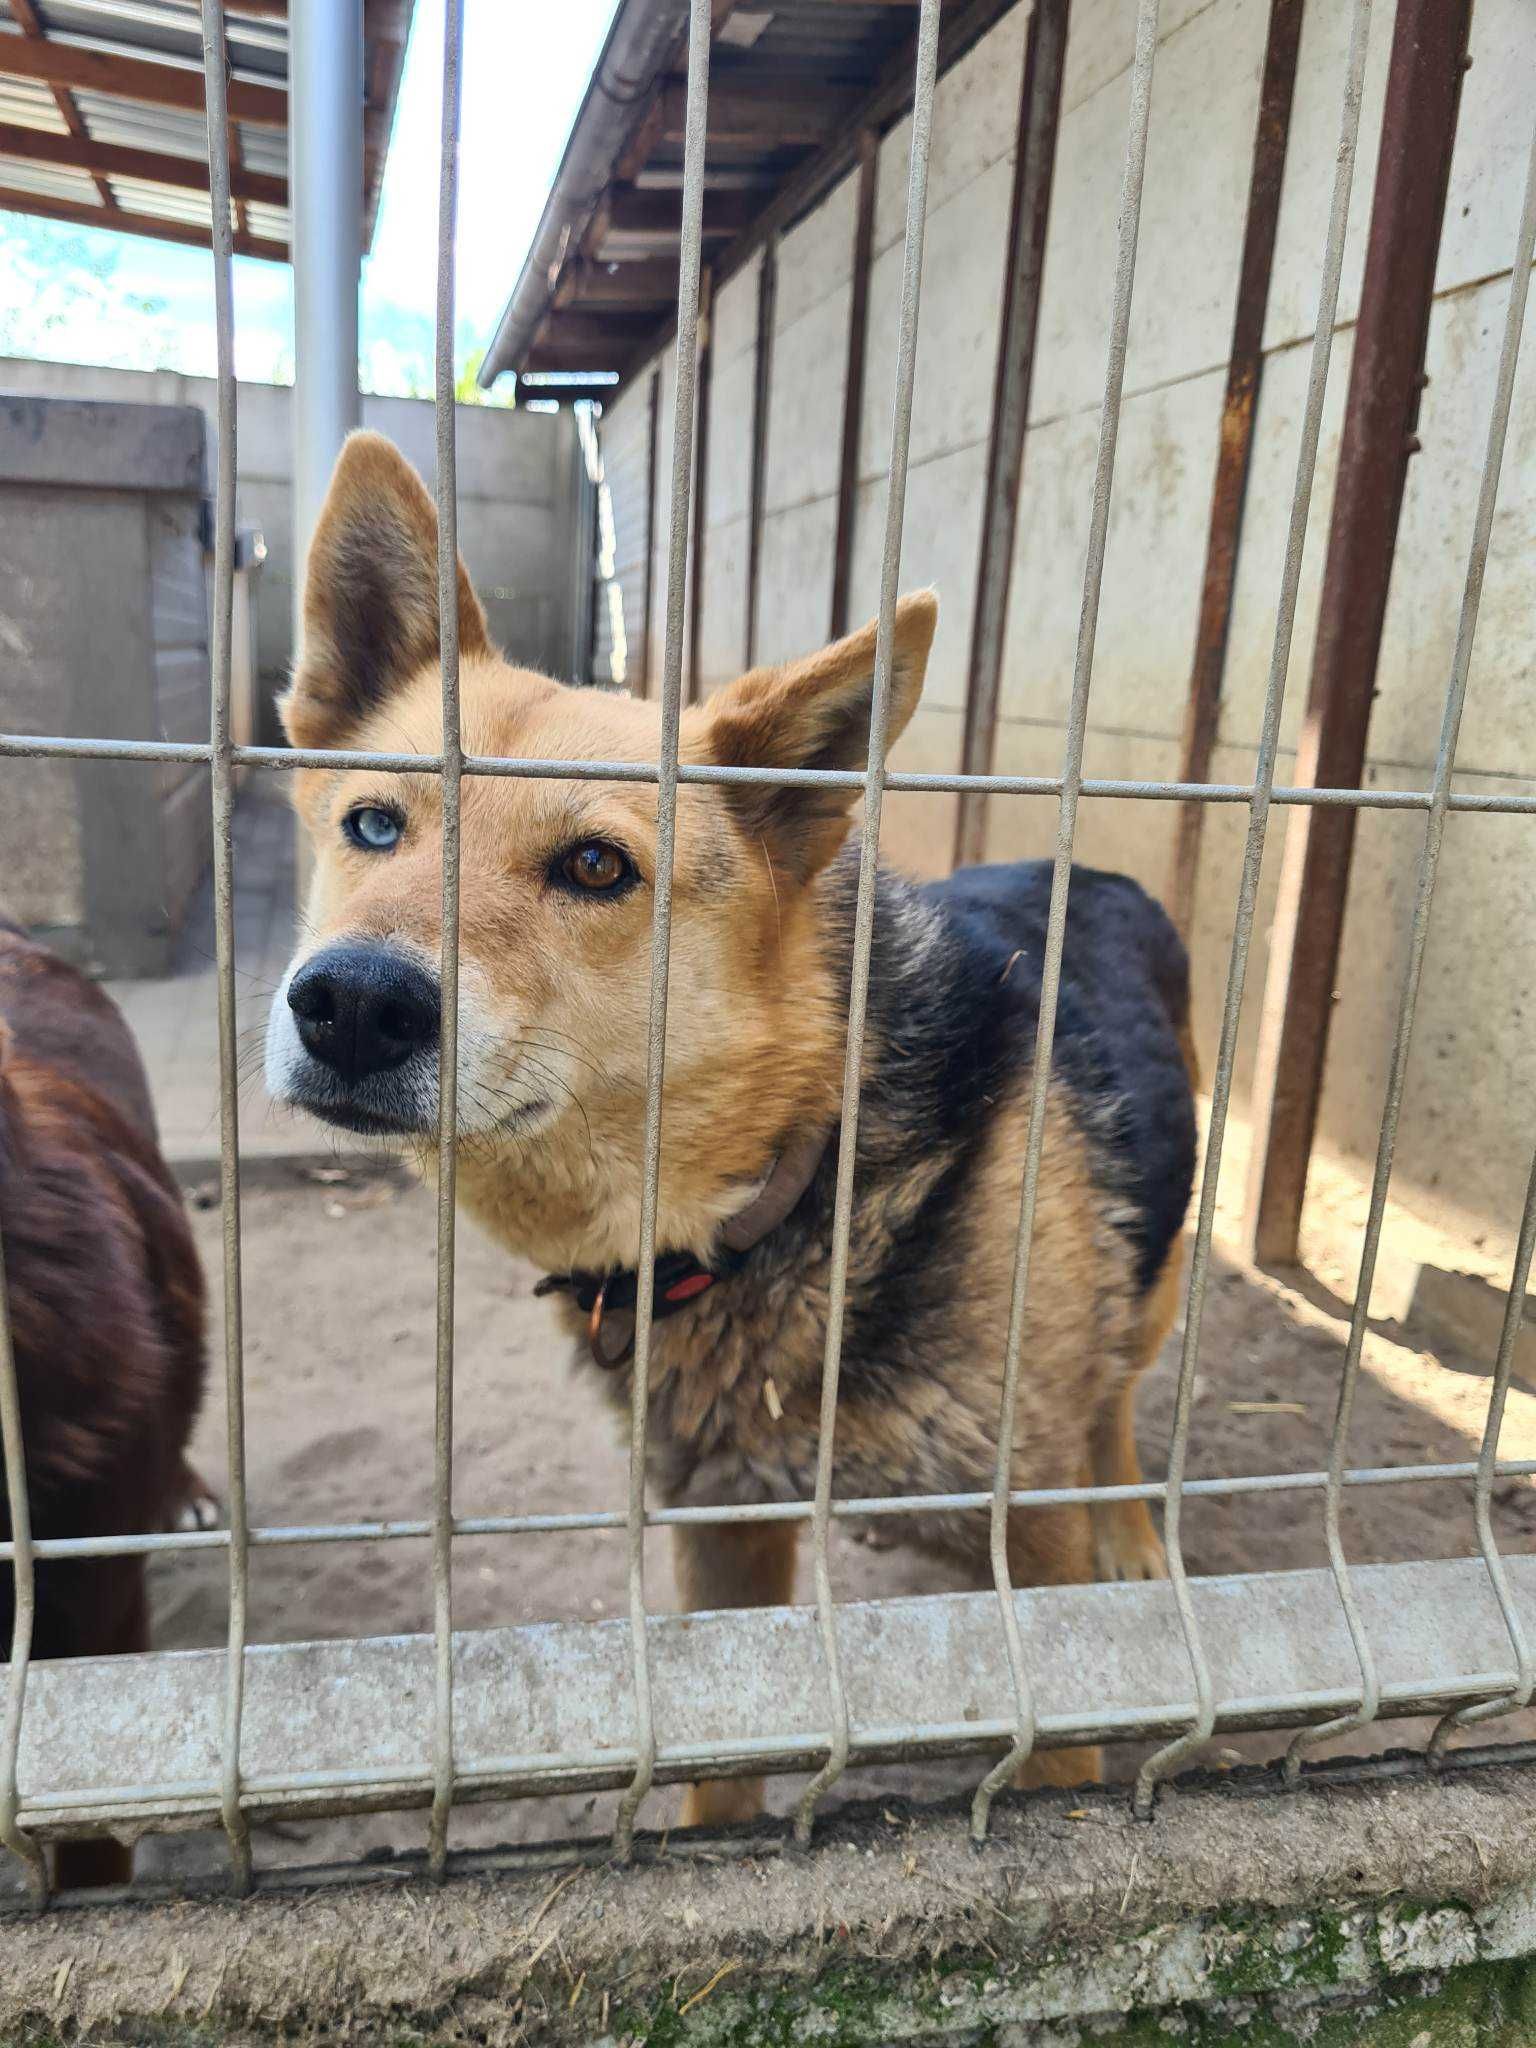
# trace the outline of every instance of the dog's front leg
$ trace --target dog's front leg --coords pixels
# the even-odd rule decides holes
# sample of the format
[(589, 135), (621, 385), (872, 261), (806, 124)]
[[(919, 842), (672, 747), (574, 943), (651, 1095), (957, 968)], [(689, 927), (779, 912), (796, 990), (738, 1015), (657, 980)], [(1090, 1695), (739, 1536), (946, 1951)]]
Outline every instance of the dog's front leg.
[[(793, 1521), (749, 1524), (676, 1527), (675, 1563), (681, 1604), (689, 1611), (789, 1605), (794, 1585), (797, 1527)], [(687, 1788), (682, 1817), (682, 1826), (718, 1825), (755, 1817), (763, 1806), (763, 1779), (755, 1777), (701, 1782)]]
[[(1007, 1555), (1011, 1580), (1015, 1587), (1084, 1584), (1093, 1581), (1092, 1523), (1086, 1506), (1072, 1505), (1056, 1508), (1012, 1508), (1008, 1516)], [(1073, 1786), (1102, 1779), (1102, 1758), (1096, 1745), (1034, 1751), (1015, 1774), (1018, 1789), (1032, 1789), (1045, 1786)]]

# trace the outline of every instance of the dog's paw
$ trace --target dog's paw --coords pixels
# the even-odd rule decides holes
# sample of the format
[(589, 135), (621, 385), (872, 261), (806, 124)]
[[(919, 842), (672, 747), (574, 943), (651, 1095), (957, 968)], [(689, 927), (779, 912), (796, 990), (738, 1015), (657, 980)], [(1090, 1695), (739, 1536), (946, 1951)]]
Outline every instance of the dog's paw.
[(189, 1474), (189, 1484), (175, 1516), (173, 1527), (176, 1533), (191, 1533), (211, 1531), (223, 1526), (225, 1518), (222, 1504), (209, 1487), (198, 1476)]
[(1122, 1581), (1135, 1582), (1164, 1579), (1168, 1576), (1164, 1546), (1150, 1512), (1143, 1501), (1100, 1503), (1093, 1508), (1096, 1577), (1101, 1581)]

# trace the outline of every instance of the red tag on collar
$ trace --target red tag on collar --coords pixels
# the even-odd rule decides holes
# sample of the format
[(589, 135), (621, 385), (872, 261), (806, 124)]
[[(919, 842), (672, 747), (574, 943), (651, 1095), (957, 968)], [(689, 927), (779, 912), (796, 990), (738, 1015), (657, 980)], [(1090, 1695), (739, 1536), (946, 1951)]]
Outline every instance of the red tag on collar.
[(664, 1299), (670, 1303), (681, 1303), (696, 1297), (714, 1285), (716, 1275), (702, 1270), (682, 1278), (664, 1290)]

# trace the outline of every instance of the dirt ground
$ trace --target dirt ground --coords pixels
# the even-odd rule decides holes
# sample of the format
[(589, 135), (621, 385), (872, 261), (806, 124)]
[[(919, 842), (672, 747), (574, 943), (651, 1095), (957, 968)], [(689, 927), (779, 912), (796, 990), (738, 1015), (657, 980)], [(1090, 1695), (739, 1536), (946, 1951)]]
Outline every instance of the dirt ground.
[[(248, 1474), (252, 1521), (262, 1525), (426, 1515), (433, 1399), (434, 1223), (431, 1198), (390, 1167), (295, 1165), (247, 1193), (244, 1205)], [(626, 1459), (608, 1412), (577, 1379), (527, 1267), (511, 1261), (466, 1224), (460, 1232), (454, 1502), (461, 1515), (618, 1506), (624, 1498)], [(1320, 1469), (1326, 1464), (1348, 1309), (1322, 1279), (1288, 1287), (1217, 1254), (1202, 1335), (1190, 1474)], [(431, 1625), (427, 1545), (410, 1541), (261, 1548), (252, 1555), (251, 1640), (276, 1641), (421, 1630)], [(1376, 1323), (1367, 1339), (1351, 1445), (1354, 1465), (1457, 1461), (1475, 1456), (1487, 1406), (1486, 1361), (1423, 1353), (1395, 1325)], [(617, 1615), (625, 1605), (622, 1537), (593, 1533), (461, 1541), (455, 1554), (459, 1627)], [(1198, 1575), (1325, 1564), (1318, 1493), (1190, 1500), (1185, 1513), (1187, 1562)], [(1475, 1550), (1469, 1484), (1359, 1488), (1347, 1494), (1343, 1537), (1358, 1562), (1463, 1555)], [(224, 1560), (208, 1552), (155, 1560), (151, 1576), (157, 1645), (166, 1648), (218, 1646), (225, 1636)], [(420, 1814), (263, 1829), (256, 1849), (261, 1864), (325, 1861), (425, 1839)], [(601, 1830), (613, 1800), (571, 1797), (465, 1809), (455, 1820), (461, 1847)], [(835, 1529), (833, 1567), (840, 1597), (944, 1590), (957, 1583), (942, 1567), (899, 1549), (877, 1549)], [(1141, 1441), (1148, 1474), (1163, 1473), (1179, 1351), (1178, 1330), (1141, 1392)], [(850, 1797), (885, 1789), (939, 1796), (971, 1783), (977, 1766), (968, 1762), (850, 1773)], [(223, 1848), (215, 1836), (152, 1840), (140, 1857), (145, 1872), (190, 1874), (219, 1867)], [(1513, 1550), (1528, 1550), (1536, 1527), (1536, 1489), (1511, 1481), (1498, 1492), (1500, 1538)], [(194, 1448), (199, 1468), (218, 1490), (224, 1485), (223, 1406), (216, 1368)], [(1536, 1456), (1536, 1395), (1517, 1386), (1510, 1396), (1504, 1455)], [(212, 1189), (197, 1191), (195, 1215), (203, 1256), (216, 1287), (220, 1236)], [(647, 1558), (654, 1603), (672, 1604), (671, 1562), (660, 1534)], [(1240, 1740), (1227, 1756), (1273, 1756), (1281, 1737)], [(660, 1826), (675, 1815), (676, 1792), (657, 1793), (645, 1817)], [(1129, 1776), (1141, 1752), (1128, 1745), (1109, 1754), (1112, 1775)], [(787, 1808), (798, 1780), (773, 1782), (772, 1805)], [(1386, 1733), (1393, 1745), (1428, 1730), (1397, 1722)], [(798, 1598), (812, 1598), (805, 1559)]]

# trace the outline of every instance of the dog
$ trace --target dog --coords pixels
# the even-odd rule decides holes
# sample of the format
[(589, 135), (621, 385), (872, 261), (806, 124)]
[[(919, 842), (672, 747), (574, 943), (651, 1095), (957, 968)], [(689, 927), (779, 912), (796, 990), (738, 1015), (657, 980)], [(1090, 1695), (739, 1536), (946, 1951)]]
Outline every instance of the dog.
[[(857, 868), (845, 787), (683, 784), (678, 795), (650, 1398), (651, 1481), (669, 1503), (804, 1499), (814, 1482)], [(991, 1489), (1051, 874), (1043, 864), (971, 869), (925, 888), (879, 870), (835, 1447), (835, 1490), (856, 1497)], [(657, 798), (653, 784), (470, 776), (462, 784), (458, 1075), (459, 1199), (495, 1239), (537, 1263), (602, 1385), (625, 1412), (640, 1210)], [(1133, 1388), (1171, 1328), (1196, 1144), (1187, 959), (1166, 915), (1130, 880), (1078, 868), (1072, 880), (1023, 1341), (1012, 1483), (1034, 1489), (1137, 1482)], [(315, 856), (307, 932), (271, 1009), (265, 1062), (270, 1093), (343, 1129), (402, 1140), (431, 1169), (437, 1132), (442, 791), (436, 777), (311, 767), (293, 778)], [(437, 755), (441, 742), (435, 511), (422, 483), (390, 443), (363, 433), (345, 445), (309, 552), (301, 652), (282, 712), (293, 745)], [(752, 672), (681, 715), (684, 763), (850, 771), (866, 761), (877, 636), (872, 626), (804, 660)], [(462, 565), (458, 577), (463, 747), (471, 754), (640, 763), (658, 758), (659, 707), (513, 669), (497, 653)], [(1016, 1510), (1008, 1526), (1009, 1567), (1021, 1586), (1161, 1574), (1162, 1547), (1144, 1503)], [(792, 1597), (797, 1525), (780, 1522), (677, 1530), (680, 1595), (692, 1609), (784, 1604)], [(899, 736), (917, 704), (938, 612), (922, 593), (896, 610), (889, 730)], [(990, 1586), (985, 1514), (902, 1517), (902, 1537), (951, 1555)], [(760, 1779), (693, 1786), (688, 1821), (730, 1821), (759, 1809)], [(1041, 1752), (1026, 1770), (1030, 1783), (1097, 1775), (1095, 1751)]]
[[(36, 1539), (154, 1533), (206, 1514), (204, 1491), (186, 1463), (185, 1449), (201, 1399), (205, 1369), (203, 1276), (178, 1189), (160, 1155), (149, 1090), (134, 1042), (119, 1011), (101, 989), (15, 926), (0, 919), (0, 1227), (32, 1529)], [(94, 1657), (149, 1649), (144, 1557), (38, 1561), (32, 1655), (39, 1659)], [(61, 1887), (122, 1882), (131, 1874), (131, 1850), (104, 1839), (61, 1844), (54, 1873)], [(0, 1658), (8, 1658), (15, 1615), (14, 1572), (0, 1564)], [(0, 1472), (0, 1533), (13, 1535), (4, 1478)]]

